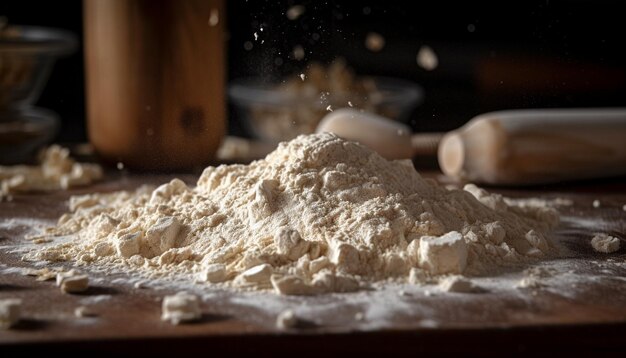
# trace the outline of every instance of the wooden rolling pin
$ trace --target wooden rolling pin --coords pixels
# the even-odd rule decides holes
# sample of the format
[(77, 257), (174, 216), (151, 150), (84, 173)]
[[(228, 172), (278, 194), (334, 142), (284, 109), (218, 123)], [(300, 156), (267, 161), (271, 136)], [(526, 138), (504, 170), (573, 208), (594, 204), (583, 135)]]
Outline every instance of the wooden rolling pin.
[(444, 173), (452, 177), (480, 183), (503, 185), (520, 185), (555, 182), (626, 174), (626, 109), (554, 109), (501, 111), (478, 116), (459, 129), (444, 135), (438, 133), (412, 134), (407, 126), (373, 114), (350, 109), (340, 109), (326, 116), (318, 125), (317, 132), (333, 132), (347, 139), (355, 140), (367, 145), (389, 159), (410, 158), (418, 154), (425, 155), (438, 153), (439, 164)]
[[(316, 129), (316, 133), (332, 132), (346, 139), (357, 141), (370, 147), (388, 159), (405, 159), (420, 155), (436, 156), (438, 144), (445, 133), (433, 133), (412, 135), (409, 127), (401, 123), (370, 113), (348, 108), (343, 108), (330, 113), (321, 120)], [(228, 136), (223, 142), (218, 154), (218, 158), (223, 161), (247, 162), (263, 157), (276, 148), (276, 143), (266, 143), (262, 141)]]
[[(610, 176), (626, 174), (626, 109), (553, 109), (500, 111), (477, 116), (460, 129), (444, 134), (438, 133), (412, 134), (406, 125), (373, 114), (352, 109), (339, 109), (325, 116), (317, 127), (317, 132), (332, 132), (347, 139), (358, 141), (374, 149), (388, 159), (398, 159), (411, 158), (417, 155), (438, 155), (440, 167), (444, 173), (454, 178), (481, 183), (501, 185), (525, 185)], [(273, 145), (237, 145), (252, 159), (266, 155), (273, 147)]]
[(413, 134), (410, 128), (402, 123), (371, 113), (348, 108), (342, 108), (328, 114), (321, 120), (316, 129), (316, 133), (332, 132), (346, 139), (357, 141), (375, 150), (386, 159), (403, 159), (410, 158), (420, 155), (436, 155), (439, 143), (444, 133), (427, 133)]
[(545, 183), (612, 176), (626, 174), (626, 109), (539, 109), (535, 110), (517, 110), (494, 112), (477, 116), (461, 128), (446, 134), (439, 145), (438, 156), (440, 166), (444, 173), (450, 176), (475, 182), (502, 185), (519, 185)]

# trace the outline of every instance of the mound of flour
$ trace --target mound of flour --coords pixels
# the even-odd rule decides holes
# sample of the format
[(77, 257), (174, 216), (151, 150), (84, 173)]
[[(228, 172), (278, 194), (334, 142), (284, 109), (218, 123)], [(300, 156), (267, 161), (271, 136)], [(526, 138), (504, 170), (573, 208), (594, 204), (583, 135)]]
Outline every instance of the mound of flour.
[(245, 165), (207, 167), (193, 189), (177, 178), (157, 188), (142, 187), (136, 191), (71, 197), (69, 210), (47, 234), (52, 236), (72, 235), (72, 240), (35, 250), (26, 257), (32, 259), (58, 261), (74, 261), (78, 264), (120, 268), (147, 275), (189, 274), (189, 281), (200, 280), (210, 284), (249, 289), (273, 288), (282, 294), (308, 294), (356, 290), (372, 282), (390, 279), (418, 282), (438, 275), (457, 274), (480, 274), (499, 266), (549, 255), (556, 250), (545, 234), (558, 223), (558, 214), (553, 209), (527, 203), (517, 206), (498, 195), (492, 195), (472, 185), (462, 190), (450, 190), (420, 176), (409, 161), (388, 161), (363, 145), (326, 133), (304, 136), (282, 144), (264, 159)]

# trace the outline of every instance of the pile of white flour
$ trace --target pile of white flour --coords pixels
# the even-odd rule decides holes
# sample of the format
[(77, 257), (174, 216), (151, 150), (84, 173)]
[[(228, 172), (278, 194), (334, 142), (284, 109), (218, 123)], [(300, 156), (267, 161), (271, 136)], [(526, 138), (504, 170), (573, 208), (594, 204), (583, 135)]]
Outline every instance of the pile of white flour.
[(492, 195), (470, 184), (463, 190), (447, 189), (419, 175), (409, 161), (388, 161), (362, 145), (326, 133), (299, 137), (281, 145), (264, 159), (245, 165), (232, 165), (206, 168), (194, 189), (176, 179), (155, 189), (144, 187), (135, 191), (72, 197), (69, 204), (71, 212), (62, 216), (57, 225), (45, 234), (52, 236), (72, 235), (72, 239), (32, 251), (27, 257), (35, 260), (65, 261), (127, 270), (154, 277), (175, 273), (189, 274), (190, 282), (199, 279), (207, 284), (249, 289), (274, 289), (281, 294), (310, 294), (356, 290), (371, 283), (389, 279), (416, 282), (447, 274), (477, 275), (500, 266), (549, 255), (557, 250), (545, 234), (559, 222), (555, 209), (527, 203), (517, 206), (498, 195)]

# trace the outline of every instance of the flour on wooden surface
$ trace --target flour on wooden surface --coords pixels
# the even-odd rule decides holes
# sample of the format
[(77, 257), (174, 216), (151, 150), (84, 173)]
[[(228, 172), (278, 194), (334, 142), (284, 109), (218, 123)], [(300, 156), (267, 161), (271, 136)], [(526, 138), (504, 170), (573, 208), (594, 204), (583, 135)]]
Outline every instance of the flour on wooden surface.
[(66, 272), (61, 272), (57, 273), (56, 278), (56, 285), (60, 288), (62, 292), (67, 293), (76, 293), (83, 292), (87, 290), (89, 285), (89, 280), (88, 276), (80, 273), (75, 270), (70, 270)]
[(162, 320), (169, 321), (173, 324), (177, 325), (183, 323), (192, 322), (201, 318), (202, 314), (200, 307), (200, 301), (198, 296), (185, 292), (180, 292), (176, 294), (164, 297), (162, 305)]
[(79, 163), (70, 157), (69, 149), (54, 145), (46, 149), (42, 154), (41, 164), (36, 166), (19, 165), (15, 166), (0, 166), (0, 199), (4, 196), (8, 196), (13, 193), (28, 192), (39, 192), (50, 191), (75, 187), (89, 184), (101, 179), (103, 175), (101, 167), (97, 164)]
[(454, 275), (445, 278), (439, 283), (439, 287), (442, 291), (446, 292), (467, 293), (477, 293), (485, 291), (481, 287), (476, 285), (470, 280), (461, 276)]
[(591, 245), (595, 251), (603, 253), (612, 253), (618, 251), (620, 247), (620, 240), (616, 237), (611, 236), (603, 233), (599, 233), (594, 236), (591, 241)]
[(22, 302), (21, 299), (10, 298), (8, 299), (0, 299), (0, 330), (8, 329), (15, 325), (20, 319)]
[(52, 235), (74, 235), (73, 240), (36, 249), (28, 255), (29, 260), (74, 261), (78, 264), (120, 268), (152, 277), (163, 277), (173, 273), (189, 274), (189, 281), (249, 290), (273, 288), (278, 293), (304, 295), (357, 290), (371, 283), (393, 278), (418, 283), (439, 275), (456, 274), (472, 275), (484, 273), (500, 266), (552, 255), (557, 249), (546, 235), (559, 221), (556, 210), (543, 205), (528, 203), (520, 205), (470, 184), (462, 190), (446, 189), (432, 180), (422, 178), (408, 161), (388, 161), (365, 146), (326, 133), (299, 137), (281, 145), (264, 159), (245, 165), (224, 165), (205, 169), (194, 189), (177, 178), (157, 188), (143, 187), (135, 191), (87, 195), (70, 198), (70, 212), (62, 216)]
[(297, 324), (298, 323), (298, 319), (294, 312), (291, 310), (285, 310), (278, 315), (276, 321), (276, 327), (283, 330), (286, 329), (294, 328)]

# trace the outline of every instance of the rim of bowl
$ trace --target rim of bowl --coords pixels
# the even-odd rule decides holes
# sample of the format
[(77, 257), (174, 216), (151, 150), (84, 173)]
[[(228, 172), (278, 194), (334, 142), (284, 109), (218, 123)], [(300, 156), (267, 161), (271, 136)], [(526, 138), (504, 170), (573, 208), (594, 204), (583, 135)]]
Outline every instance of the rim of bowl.
[[(228, 92), (230, 97), (236, 104), (241, 105), (253, 104), (271, 106), (283, 106), (287, 104), (297, 104), (310, 101), (312, 97), (302, 97), (297, 93), (286, 91), (276, 90), (276, 87), (279, 83), (263, 81), (262, 77), (251, 77), (247, 78), (241, 78), (231, 81)], [(410, 105), (417, 105), (422, 102), (424, 94), (423, 88), (415, 82), (398, 78), (382, 76), (363, 76), (373, 79), (377, 86), (378, 90), (382, 95), (380, 105), (399, 104)], [(350, 92), (342, 92), (334, 95), (348, 98), (351, 96)]]
[(9, 28), (14, 29), (18, 32), (18, 37), (0, 37), (0, 52), (7, 52), (34, 53), (42, 53), (59, 56), (68, 54), (75, 50), (77, 46), (77, 40), (75, 35), (70, 32), (63, 30), (51, 28), (32, 26), (22, 26), (14, 25)]

